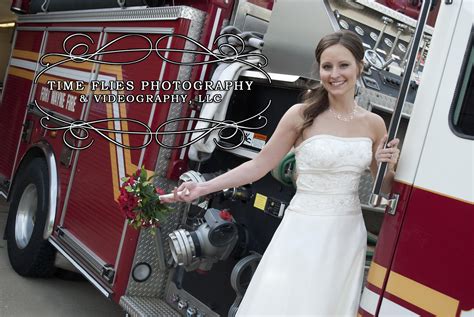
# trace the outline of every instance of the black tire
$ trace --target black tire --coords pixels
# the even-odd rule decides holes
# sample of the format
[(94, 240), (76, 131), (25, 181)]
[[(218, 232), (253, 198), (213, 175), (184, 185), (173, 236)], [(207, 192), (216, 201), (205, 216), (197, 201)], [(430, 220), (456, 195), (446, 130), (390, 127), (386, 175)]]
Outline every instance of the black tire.
[[(48, 241), (43, 238), (43, 233), (46, 223), (47, 211), (49, 204), (49, 187), (48, 168), (44, 159), (40, 158), (34, 158), (23, 167), (21, 169), (15, 180), (11, 200), (7, 225), (7, 246), (9, 259), (12, 267), (19, 275), (33, 277), (49, 277), (53, 275), (55, 270), (54, 264), (55, 256), (55, 249)], [(32, 226), (32, 230), (22, 230), (21, 224), (27, 222), (22, 222), (21, 215), (25, 215), (26, 212), (30, 215), (32, 220), (28, 222)], [(30, 232), (31, 236), (28, 238), (29, 234), (21, 235), (21, 233)], [(23, 196), (20, 212), (18, 207)], [(36, 195), (36, 204), (34, 198)], [(36, 206), (36, 212), (33, 211)]]

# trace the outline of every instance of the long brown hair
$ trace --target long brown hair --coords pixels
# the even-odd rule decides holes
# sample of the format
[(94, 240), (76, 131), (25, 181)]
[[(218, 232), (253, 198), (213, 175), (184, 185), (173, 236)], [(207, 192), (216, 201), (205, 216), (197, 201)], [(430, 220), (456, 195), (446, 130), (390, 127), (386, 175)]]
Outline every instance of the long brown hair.
[[(319, 67), (321, 55), (328, 47), (338, 44), (340, 44), (350, 51), (356, 60), (357, 61), (362, 63), (364, 56), (364, 49), (360, 39), (354, 32), (344, 30), (325, 35), (319, 42), (315, 51), (315, 55), (318, 67)], [(328, 93), (322, 84), (317, 84), (306, 91), (303, 96), (303, 102), (305, 105), (303, 113), (304, 122), (303, 123), (300, 131), (301, 135), (306, 128), (312, 125), (314, 119), (323, 112), (329, 108), (329, 102)]]

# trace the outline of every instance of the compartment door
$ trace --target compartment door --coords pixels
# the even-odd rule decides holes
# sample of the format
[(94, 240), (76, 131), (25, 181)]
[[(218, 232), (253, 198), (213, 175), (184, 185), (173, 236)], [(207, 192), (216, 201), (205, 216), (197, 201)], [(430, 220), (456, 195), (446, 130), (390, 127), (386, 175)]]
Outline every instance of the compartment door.
[[(148, 170), (154, 170), (159, 149), (154, 139), (144, 149), (131, 149), (126, 146), (140, 146), (146, 143), (150, 136), (142, 134), (112, 133), (115, 131), (146, 131), (143, 127), (130, 121), (120, 121), (126, 118), (140, 121), (154, 129), (167, 118), (171, 99), (164, 102), (137, 99), (133, 101), (127, 100), (123, 102), (113, 99), (120, 96), (127, 96), (137, 98), (141, 95), (161, 96), (172, 94), (172, 91), (159, 91), (150, 87), (141, 87), (142, 82), (171, 81), (178, 79), (180, 66), (163, 61), (153, 49), (150, 55), (144, 60), (134, 63), (129, 61), (137, 61), (148, 53), (134, 48), (149, 48), (150, 41), (154, 46), (160, 38), (173, 33), (187, 34), (188, 23), (177, 21), (160, 21), (146, 27), (130, 25), (117, 27), (111, 26), (105, 28), (105, 35), (102, 46), (119, 53), (104, 54), (97, 78), (99, 85), (93, 94), (86, 121), (94, 123), (95, 128), (109, 129), (105, 133), (109, 140), (91, 131), (90, 138), (83, 143), (93, 142), (90, 148), (80, 151), (77, 166), (71, 187), (67, 210), (61, 221), (62, 239), (85, 258), (98, 275), (103, 277), (110, 286), (114, 283), (114, 275), (119, 266), (123, 244), (137, 238), (137, 231), (129, 227), (125, 217), (120, 210), (118, 204), (119, 189), (122, 183), (121, 178), (133, 174), (141, 164)], [(185, 43), (181, 39), (168, 37), (159, 42), (158, 49), (183, 49)], [(124, 83), (124, 89), (112, 86), (118, 83)], [(132, 254), (128, 254), (127, 258), (122, 260), (131, 262)], [(120, 63), (119, 65), (107, 64), (109, 62)], [(109, 86), (101, 87), (102, 83)], [(102, 122), (96, 120), (108, 119)]]

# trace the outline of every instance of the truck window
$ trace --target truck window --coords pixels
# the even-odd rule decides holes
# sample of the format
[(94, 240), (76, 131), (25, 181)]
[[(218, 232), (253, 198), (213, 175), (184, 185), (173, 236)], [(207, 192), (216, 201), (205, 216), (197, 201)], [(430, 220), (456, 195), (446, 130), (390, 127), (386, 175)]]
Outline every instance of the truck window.
[(460, 75), (455, 94), (452, 107), (450, 113), (450, 124), (454, 132), (461, 137), (465, 138), (474, 139), (474, 87), (473, 72), (474, 62), (473, 39), (473, 31), (471, 28), (471, 34), (462, 69)]

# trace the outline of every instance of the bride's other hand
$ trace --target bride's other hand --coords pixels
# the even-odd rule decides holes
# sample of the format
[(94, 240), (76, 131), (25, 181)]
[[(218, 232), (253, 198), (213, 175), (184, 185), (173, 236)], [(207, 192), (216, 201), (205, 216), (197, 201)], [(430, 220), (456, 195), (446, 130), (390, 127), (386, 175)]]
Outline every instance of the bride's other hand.
[(388, 136), (386, 134), (381, 140), (378, 147), (376, 151), (375, 158), (378, 164), (385, 162), (389, 163), (389, 170), (393, 170), (398, 161), (400, 151), (398, 148), (399, 140), (397, 137), (389, 142), (388, 143), (386, 148), (382, 148), (387, 140)]
[(200, 184), (193, 182), (184, 182), (177, 188), (175, 187), (172, 193), (172, 197), (169, 197), (169, 195), (165, 195), (168, 197), (160, 197), (160, 201), (165, 203), (184, 202), (188, 202), (188, 203), (193, 201), (199, 197), (205, 195), (205, 193)]

